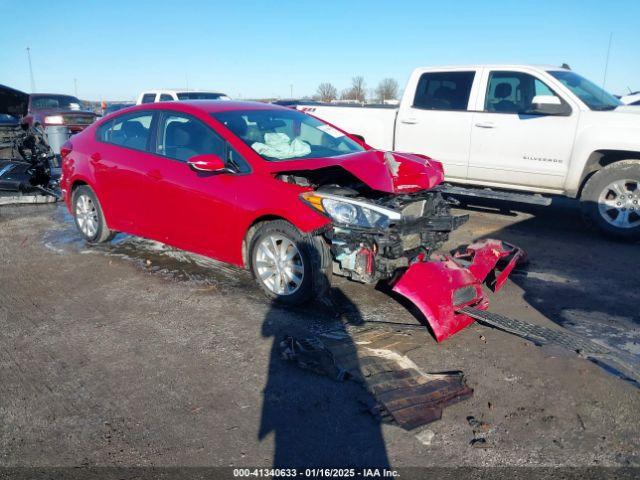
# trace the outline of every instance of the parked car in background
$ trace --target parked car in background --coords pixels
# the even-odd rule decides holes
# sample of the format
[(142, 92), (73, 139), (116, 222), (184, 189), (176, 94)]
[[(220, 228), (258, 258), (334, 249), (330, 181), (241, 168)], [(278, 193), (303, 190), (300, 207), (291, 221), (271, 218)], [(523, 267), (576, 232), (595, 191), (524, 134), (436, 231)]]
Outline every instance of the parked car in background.
[(133, 101), (130, 103), (114, 103), (107, 105), (107, 106), (104, 111), (104, 115), (106, 115), (114, 112), (134, 105)]
[(225, 93), (210, 91), (177, 90), (151, 90), (140, 93), (135, 104), (153, 103), (157, 102), (170, 101), (199, 100), (231, 100)]
[(626, 107), (616, 98), (595, 84), (566, 68), (519, 65), (472, 65), (452, 67), (418, 68), (412, 73), (398, 109), (330, 106), (298, 107), (353, 134), (363, 135), (367, 143), (379, 149), (422, 153), (443, 162), (447, 181), (466, 186), (450, 189), (462, 195), (549, 204), (550, 199), (534, 195), (513, 194), (508, 190), (579, 198), (587, 221), (604, 233), (615, 237), (633, 239), (640, 238), (640, 109)]
[[(440, 163), (420, 155), (380, 152), (324, 122), (296, 110), (258, 102), (187, 101), (140, 105), (106, 117), (62, 146), (63, 172), (61, 183), (64, 198), (80, 232), (90, 242), (106, 242), (116, 230), (142, 236), (250, 269), (258, 285), (272, 299), (292, 305), (326, 293), (332, 273), (363, 283), (392, 282), (394, 291), (413, 301), (423, 311), (439, 341), (474, 321), (459, 310), (467, 305), (485, 310), (489, 303), (480, 285), (487, 278), (497, 290), (523, 254), (519, 249), (497, 240), (484, 240), (468, 247), (460, 258), (436, 254), (451, 231), (467, 221), (468, 215), (455, 216), (438, 189), (444, 177)], [(495, 276), (497, 264), (504, 266), (501, 274)]]
[(632, 92), (626, 95), (620, 97), (620, 100), (623, 104), (627, 105), (640, 106), (640, 91), (636, 91), (638, 92)]
[(64, 126), (73, 134), (81, 131), (94, 122), (98, 115), (93, 112), (83, 109), (81, 101), (73, 96), (57, 94), (47, 94), (37, 93), (35, 94), (30, 94), (27, 114), (24, 118), (25, 123), (34, 126)]
[(300, 106), (309, 106), (322, 105), (322, 103), (317, 101), (306, 99), (282, 99), (271, 102), (272, 104), (277, 105), (293, 108)]

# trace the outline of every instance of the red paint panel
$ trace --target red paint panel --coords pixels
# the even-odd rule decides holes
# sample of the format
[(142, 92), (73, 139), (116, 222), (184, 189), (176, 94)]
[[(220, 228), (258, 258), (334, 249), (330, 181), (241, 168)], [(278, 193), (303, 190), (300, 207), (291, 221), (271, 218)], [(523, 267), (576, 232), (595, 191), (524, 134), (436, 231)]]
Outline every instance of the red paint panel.
[(473, 304), (476, 308), (487, 309), (488, 302), (482, 291), (480, 284), (470, 271), (462, 267), (450, 258), (439, 261), (418, 262), (411, 265), (393, 287), (393, 291), (402, 295), (415, 304), (424, 315), (430, 326), (437, 341), (441, 341), (473, 323), (473, 319), (464, 314), (456, 313), (453, 303), (453, 294), (458, 289), (469, 285), (476, 289), (476, 298), (458, 307)]

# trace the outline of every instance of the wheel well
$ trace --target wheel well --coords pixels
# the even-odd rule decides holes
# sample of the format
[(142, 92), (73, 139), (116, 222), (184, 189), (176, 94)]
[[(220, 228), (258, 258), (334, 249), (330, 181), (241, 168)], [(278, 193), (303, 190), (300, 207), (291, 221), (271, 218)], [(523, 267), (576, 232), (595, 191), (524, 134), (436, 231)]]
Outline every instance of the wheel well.
[(71, 196), (77, 187), (84, 185), (89, 185), (85, 182), (80, 180), (77, 180), (72, 184), (71, 189)]
[(595, 150), (589, 157), (583, 170), (582, 176), (579, 189), (577, 193), (577, 197), (581, 196), (584, 187), (589, 178), (598, 171), (607, 166), (618, 161), (632, 159), (636, 159), (640, 160), (640, 152), (636, 151), (612, 150)]
[(274, 215), (264, 215), (254, 220), (252, 224), (248, 228), (243, 240), (242, 247), (242, 257), (243, 263), (245, 268), (248, 268), (249, 264), (248, 252), (248, 248), (252, 238), (258, 228), (264, 223), (276, 220), (280, 220), (289, 221), (282, 217)]

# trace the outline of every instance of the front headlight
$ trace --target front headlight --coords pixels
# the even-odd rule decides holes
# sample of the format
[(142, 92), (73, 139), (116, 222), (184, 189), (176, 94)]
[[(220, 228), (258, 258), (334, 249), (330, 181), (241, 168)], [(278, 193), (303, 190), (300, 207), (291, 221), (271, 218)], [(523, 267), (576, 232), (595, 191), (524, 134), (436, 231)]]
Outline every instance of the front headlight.
[(366, 228), (387, 228), (392, 221), (401, 219), (401, 214), (395, 211), (359, 200), (327, 194), (322, 194), (314, 192), (307, 192), (301, 195), (302, 199), (312, 207), (328, 216), (336, 223), (341, 225), (354, 226)]

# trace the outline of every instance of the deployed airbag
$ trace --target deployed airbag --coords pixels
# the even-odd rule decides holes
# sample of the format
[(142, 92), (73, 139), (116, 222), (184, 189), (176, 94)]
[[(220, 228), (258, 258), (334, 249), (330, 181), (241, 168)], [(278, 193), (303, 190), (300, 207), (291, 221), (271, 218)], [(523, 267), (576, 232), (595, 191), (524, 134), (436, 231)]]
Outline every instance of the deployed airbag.
[(285, 133), (266, 133), (264, 136), (264, 143), (258, 142), (253, 143), (251, 146), (258, 154), (269, 157), (281, 160), (308, 155), (311, 151), (309, 144), (297, 138), (292, 141)]

